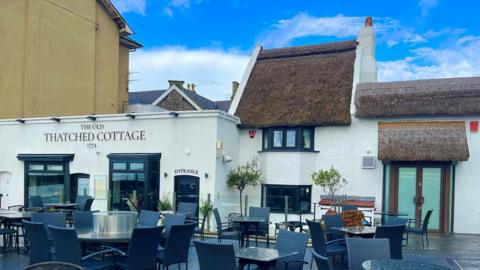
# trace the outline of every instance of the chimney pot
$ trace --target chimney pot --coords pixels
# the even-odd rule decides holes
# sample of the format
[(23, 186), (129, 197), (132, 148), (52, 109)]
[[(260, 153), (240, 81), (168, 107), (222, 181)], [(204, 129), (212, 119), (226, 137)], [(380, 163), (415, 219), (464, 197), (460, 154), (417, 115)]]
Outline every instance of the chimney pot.
[(193, 83), (191, 85), (191, 90), (192, 92), (196, 92), (196, 88), (195, 90), (196, 85)]
[(180, 89), (184, 88), (184, 81), (180, 80), (168, 80), (169, 86), (170, 88), (173, 84), (174, 85), (180, 88)]
[(365, 20), (365, 27), (372, 27), (373, 25), (373, 20), (372, 16), (367, 16)]
[(239, 86), (239, 82), (235, 81), (232, 81), (232, 94), (231, 99), (233, 100), (234, 97), (237, 91)]

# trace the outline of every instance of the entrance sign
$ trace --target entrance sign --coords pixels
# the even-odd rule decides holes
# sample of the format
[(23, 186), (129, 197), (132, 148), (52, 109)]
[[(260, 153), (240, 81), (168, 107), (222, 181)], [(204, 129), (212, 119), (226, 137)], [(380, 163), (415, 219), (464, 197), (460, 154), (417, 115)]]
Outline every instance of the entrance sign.
[(175, 175), (182, 175), (186, 174), (193, 175), (197, 175), (198, 177), (199, 173), (198, 170), (192, 169), (175, 169), (174, 172)]
[(107, 176), (105, 175), (94, 175), (94, 195), (95, 199), (107, 199)]

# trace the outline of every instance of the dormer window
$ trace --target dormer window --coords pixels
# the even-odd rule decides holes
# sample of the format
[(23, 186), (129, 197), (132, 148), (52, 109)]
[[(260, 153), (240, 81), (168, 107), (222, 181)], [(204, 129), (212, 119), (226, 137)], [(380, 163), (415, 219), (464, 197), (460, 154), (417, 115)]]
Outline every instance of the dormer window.
[(314, 127), (270, 127), (263, 129), (263, 145), (262, 149), (265, 151), (313, 151), (314, 131)]

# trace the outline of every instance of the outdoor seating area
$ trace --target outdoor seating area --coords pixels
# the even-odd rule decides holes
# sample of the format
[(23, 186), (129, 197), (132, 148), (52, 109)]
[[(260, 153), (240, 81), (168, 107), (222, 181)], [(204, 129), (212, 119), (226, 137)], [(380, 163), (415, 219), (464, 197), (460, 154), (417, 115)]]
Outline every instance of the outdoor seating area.
[[(180, 202), (176, 210), (166, 213), (144, 210), (138, 212), (115, 211), (105, 212), (70, 209), (66, 211), (43, 211), (39, 212), (0, 210), (3, 234), (3, 243), (0, 267), (8, 262), (10, 269), (58, 269), (48, 268), (63, 262), (68, 266), (59, 269), (279, 269), (285, 270), (320, 269), (462, 269), (461, 264), (480, 264), (480, 260), (473, 258), (442, 257), (447, 247), (439, 243), (443, 241), (456, 241), (456, 236), (433, 235), (432, 245), (423, 243), (428, 231), (428, 220), (432, 213), (428, 211), (421, 226), (411, 227), (412, 221), (398, 216), (403, 213), (380, 213), (374, 225), (346, 226), (341, 214), (356, 211), (347, 207), (338, 214), (326, 214), (314, 220), (303, 219), (307, 226), (300, 230), (280, 229), (271, 232), (270, 209), (266, 207), (250, 207), (247, 215), (221, 213), (217, 207), (206, 213), (213, 212), (215, 226), (213, 231), (204, 232), (205, 222), (196, 217), (197, 204)], [(480, 238), (471, 237), (472, 246)], [(66, 217), (71, 214), (71, 221)]]

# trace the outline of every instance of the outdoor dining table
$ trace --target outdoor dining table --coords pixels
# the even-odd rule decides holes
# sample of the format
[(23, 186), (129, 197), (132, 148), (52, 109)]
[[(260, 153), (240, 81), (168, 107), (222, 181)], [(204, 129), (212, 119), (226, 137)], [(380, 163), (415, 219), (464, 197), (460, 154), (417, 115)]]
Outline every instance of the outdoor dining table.
[(235, 255), (238, 259), (238, 265), (239, 269), (244, 269), (245, 266), (249, 264), (256, 264), (259, 270), (265, 269), (269, 269), (273, 268), (278, 260), (284, 258), (298, 254), (298, 252), (294, 252), (280, 251), (276, 249), (250, 247), (249, 247), (247, 248), (239, 248), (235, 250)]
[(47, 203), (49, 204), (44, 204), (45, 207), (50, 208), (66, 210), (67, 209), (73, 209), (78, 206), (80, 205), (76, 203)]
[(366, 226), (353, 226), (349, 227), (333, 227), (330, 229), (341, 232), (349, 236), (363, 237), (367, 238), (371, 237), (375, 234), (376, 230), (376, 227)]
[[(31, 218), (32, 212), (28, 212), (8, 211), (0, 211), (0, 223), (3, 224), (4, 228), (9, 229), (11, 229), (12, 225), (12, 223), (17, 222), (24, 220), (31, 220)], [(8, 246), (4, 246), (4, 252), (6, 249), (6, 247), (11, 247), (13, 242), (12, 236), (10, 234), (7, 245)]]
[(280, 222), (279, 224), (283, 226), (289, 230), (291, 231), (295, 231), (297, 228), (301, 231), (299, 232), (303, 232), (303, 227), (306, 226), (307, 226), (307, 224), (306, 222), (296, 221), (287, 221), (285, 222)]
[(375, 212), (375, 214), (385, 216), (408, 216), (408, 213), (404, 212), (384, 211), (386, 212)]
[(454, 269), (447, 266), (440, 266), (442, 265), (428, 263), (414, 260), (408, 260), (386, 259), (376, 259), (372, 260), (368, 260), (362, 263), (362, 267), (366, 270), (425, 270), (441, 270)]
[(127, 243), (131, 240), (132, 232), (126, 233), (104, 233), (90, 232), (86, 232), (84, 233), (79, 233), (78, 236), (79, 241), (83, 243), (95, 243), (99, 244), (118, 243)]
[(245, 239), (248, 235), (248, 230), (251, 224), (255, 227), (255, 231), (258, 231), (259, 225), (261, 223), (265, 222), (265, 219), (260, 217), (238, 216), (234, 216), (232, 217), (228, 217), (228, 220), (233, 223), (237, 223), (239, 225), (241, 236), (240, 241), (241, 247), (245, 247), (245, 244), (249, 245), (248, 237), (246, 242)]

